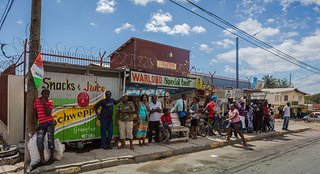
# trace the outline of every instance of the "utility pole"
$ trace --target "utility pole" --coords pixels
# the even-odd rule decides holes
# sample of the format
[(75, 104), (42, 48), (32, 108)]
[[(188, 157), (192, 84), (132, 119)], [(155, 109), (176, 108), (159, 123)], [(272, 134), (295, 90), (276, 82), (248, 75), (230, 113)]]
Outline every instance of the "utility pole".
[(291, 78), (291, 73), (290, 73), (289, 86), (290, 87), (292, 87)]
[[(26, 128), (25, 141), (26, 147), (30, 137), (27, 135), (32, 131), (35, 126), (35, 120), (33, 110), (33, 104), (38, 95), (38, 94), (32, 75), (31, 70), (30, 70), (37, 56), (40, 52), (40, 37), (41, 15), (41, 0), (32, 0), (31, 19), (30, 33), (29, 50), (29, 63), (28, 67), (27, 86), (26, 107)], [(28, 149), (26, 148), (25, 155), (25, 164), (29, 164), (30, 160), (30, 155), (29, 157)]]
[(239, 89), (239, 56), (238, 53), (239, 51), (238, 48), (239, 50), (238, 46), (239, 48), (238, 43), (238, 37), (236, 37), (236, 88)]
[(216, 72), (215, 70), (212, 74), (209, 70), (209, 74), (211, 75), (211, 85), (212, 89), (211, 87), (211, 92), (210, 97), (212, 95), (213, 85), (214, 76)]

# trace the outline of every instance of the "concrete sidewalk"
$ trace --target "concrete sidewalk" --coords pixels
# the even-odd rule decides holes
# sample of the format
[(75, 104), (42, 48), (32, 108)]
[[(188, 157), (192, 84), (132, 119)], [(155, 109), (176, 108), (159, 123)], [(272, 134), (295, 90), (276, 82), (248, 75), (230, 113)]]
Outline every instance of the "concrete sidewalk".
[[(237, 143), (241, 143), (241, 139), (237, 139), (231, 138), (231, 141), (226, 141), (224, 137), (216, 136), (211, 136), (209, 137), (198, 137), (198, 139), (191, 139), (187, 142), (178, 142), (169, 144), (153, 143), (148, 146), (138, 147), (140, 146), (134, 146), (136, 150), (124, 149), (117, 149), (115, 148), (111, 150), (95, 149), (88, 152), (81, 153), (71, 152), (65, 152), (62, 160), (56, 162), (52, 165), (39, 168), (33, 171), (32, 173), (75, 173), (89, 171), (118, 165), (144, 162), (168, 157), (176, 155), (184, 154), (221, 147)], [(289, 125), (290, 131), (285, 131), (281, 130), (281, 120), (277, 120), (276, 125), (276, 131), (258, 134), (255, 133), (251, 134), (245, 134), (246, 141), (250, 142), (251, 141), (259, 140), (270, 137), (279, 136), (287, 134), (311, 130), (311, 128), (305, 126), (294, 124)]]

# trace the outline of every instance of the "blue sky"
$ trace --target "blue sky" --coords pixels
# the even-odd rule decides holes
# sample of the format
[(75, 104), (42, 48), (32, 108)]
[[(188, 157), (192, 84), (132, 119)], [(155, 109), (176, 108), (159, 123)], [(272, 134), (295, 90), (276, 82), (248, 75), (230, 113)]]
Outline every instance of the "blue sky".
[[(194, 66), (196, 71), (205, 73), (216, 71), (219, 76), (235, 77), (235, 36), (215, 26), (166, 0), (42, 0), (42, 16), (41, 41), (42, 47), (50, 49), (67, 50), (82, 46), (96, 54), (100, 51), (112, 52), (131, 37), (137, 37), (191, 50), (191, 66)], [(320, 27), (320, 0), (192, 0), (198, 5), (221, 17), (236, 26), (261, 40), (302, 61), (316, 67), (320, 67)], [(320, 83), (314, 84), (320, 80), (320, 75), (312, 75), (312, 73), (272, 55), (243, 40), (239, 38), (240, 78), (253, 75), (260, 78), (267, 73), (279, 78), (289, 78), (289, 74), (292, 74), (293, 83), (304, 91), (317, 94), (320, 90)], [(21, 41), (29, 36), (27, 28), (30, 21), (31, 0), (15, 0), (11, 10), (0, 33), (0, 42), (10, 44), (4, 48), (7, 54), (16, 54), (22, 51), (23, 47)], [(182, 0), (175, 1), (210, 19), (215, 22), (217, 21)], [(4, 11), (7, 0), (0, 0), (0, 14)], [(7, 60), (1, 56), (0, 60), (2, 64)]]

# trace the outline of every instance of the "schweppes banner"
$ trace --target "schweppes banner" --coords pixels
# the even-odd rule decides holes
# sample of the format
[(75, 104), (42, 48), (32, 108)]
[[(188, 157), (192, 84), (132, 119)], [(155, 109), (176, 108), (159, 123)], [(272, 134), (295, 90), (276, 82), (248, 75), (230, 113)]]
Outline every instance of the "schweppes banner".
[(44, 74), (40, 91), (44, 88), (48, 88), (50, 91), (50, 98), (54, 103), (54, 109), (52, 113), (56, 124), (55, 127), (55, 137), (64, 142), (69, 141), (75, 141), (98, 138), (100, 137), (100, 129), (96, 114), (93, 108), (97, 102), (103, 99), (107, 90), (112, 92), (112, 98), (119, 99), (120, 95), (120, 91), (119, 91), (121, 79), (116, 77), (110, 77), (92, 76), (62, 73), (46, 72)]
[(163, 86), (178, 87), (191, 88), (195, 88), (196, 79), (190, 78), (175, 77), (169, 76), (152, 74), (148, 73), (139, 72), (135, 71), (131, 71), (131, 75), (130, 78), (132, 83), (136, 83), (150, 85)]

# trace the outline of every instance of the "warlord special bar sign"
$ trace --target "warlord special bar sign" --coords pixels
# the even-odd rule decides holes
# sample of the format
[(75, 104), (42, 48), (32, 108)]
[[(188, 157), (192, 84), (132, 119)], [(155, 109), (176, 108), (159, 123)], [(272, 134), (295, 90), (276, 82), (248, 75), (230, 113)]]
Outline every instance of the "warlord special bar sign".
[(147, 73), (139, 72), (135, 71), (131, 71), (131, 75), (130, 78), (132, 83), (136, 83), (150, 85), (165, 86), (176, 87), (195, 88), (195, 79), (189, 78), (176, 77), (160, 75)]

